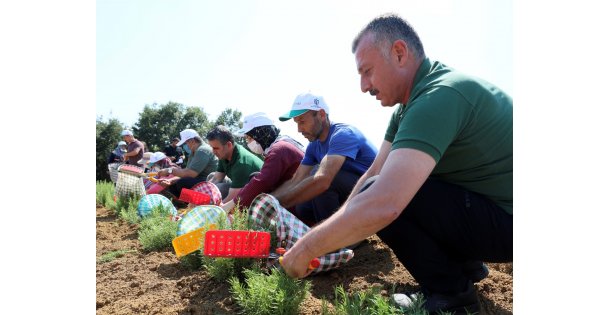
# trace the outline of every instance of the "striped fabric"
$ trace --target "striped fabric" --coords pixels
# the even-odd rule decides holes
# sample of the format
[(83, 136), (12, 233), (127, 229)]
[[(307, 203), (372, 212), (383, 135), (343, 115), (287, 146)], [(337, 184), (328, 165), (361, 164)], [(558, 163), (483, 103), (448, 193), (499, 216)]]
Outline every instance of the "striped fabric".
[(222, 201), (222, 196), (220, 191), (216, 185), (210, 182), (204, 181), (195, 185), (191, 188), (189, 189), (199, 192), (204, 193), (210, 196), (211, 196), (211, 202), (217, 206), (220, 206)]
[(173, 216), (177, 215), (177, 211), (169, 199), (164, 196), (157, 194), (149, 194), (151, 195), (146, 195), (141, 198), (138, 204), (137, 211), (138, 215), (143, 218), (144, 217), (151, 213), (152, 209), (160, 205), (168, 208)]
[[(249, 210), (249, 215), (255, 224), (256, 224), (262, 229), (270, 226), (276, 230), (277, 242), (272, 251), (278, 247), (282, 247), (288, 249), (292, 247), (298, 239), (311, 229), (291, 213), (280, 205), (277, 199), (271, 195), (265, 194), (260, 194), (253, 200)], [(314, 273), (330, 270), (336, 268), (352, 259), (354, 255), (353, 251), (347, 248), (343, 248), (338, 251), (319, 257), (321, 265), (312, 272)], [(278, 266), (278, 260), (268, 260), (269, 267), (273, 265)]]
[(178, 222), (178, 228), (176, 236), (180, 236), (187, 233), (204, 226), (207, 224), (215, 223), (219, 225), (220, 220), (226, 220), (226, 215), (222, 208), (214, 205), (202, 205), (194, 208), (185, 214)]
[[(122, 168), (123, 169), (131, 171), (135, 171), (139, 173), (143, 173), (143, 169), (137, 167), (132, 165), (121, 165), (118, 169), (118, 174), (116, 186), (115, 190), (116, 196), (121, 197), (128, 197), (129, 195), (133, 196), (140, 197), (145, 195), (145, 191), (143, 183), (142, 178), (125, 172), (121, 172)], [(136, 170), (140, 169), (141, 171)]]

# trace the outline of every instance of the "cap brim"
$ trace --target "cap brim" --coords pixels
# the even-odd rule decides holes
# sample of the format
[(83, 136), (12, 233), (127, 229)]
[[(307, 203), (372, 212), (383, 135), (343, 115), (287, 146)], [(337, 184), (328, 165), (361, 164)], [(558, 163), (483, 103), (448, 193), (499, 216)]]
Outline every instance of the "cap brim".
[(186, 142), (186, 141), (190, 139), (189, 137), (188, 139), (180, 140), (176, 145), (176, 146), (180, 146)]
[(244, 134), (251, 130), (252, 129), (247, 129), (243, 128), (243, 129), (238, 130), (236, 133), (241, 136), (246, 135)]
[(282, 121), (286, 121), (292, 118), (296, 117), (305, 113), (309, 110), (307, 109), (304, 109), (300, 110), (293, 110), (284, 115), (279, 117), (279, 120)]

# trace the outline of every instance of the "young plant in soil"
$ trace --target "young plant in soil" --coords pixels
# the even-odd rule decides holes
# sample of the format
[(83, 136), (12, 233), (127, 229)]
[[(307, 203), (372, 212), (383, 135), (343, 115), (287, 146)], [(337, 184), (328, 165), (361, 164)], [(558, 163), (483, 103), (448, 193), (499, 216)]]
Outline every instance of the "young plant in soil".
[(127, 222), (131, 224), (138, 224), (141, 220), (137, 212), (138, 201), (142, 198), (133, 196), (128, 197), (124, 197), (118, 198), (114, 208), (111, 209), (116, 213), (118, 217)]
[(261, 269), (253, 270), (244, 270), (245, 281), (243, 285), (236, 276), (229, 279), (230, 288), (233, 298), (245, 314), (297, 314), (301, 303), (305, 299), (311, 288), (311, 283), (307, 280), (292, 279), (279, 269), (273, 268), (268, 276)]
[(119, 258), (129, 253), (134, 253), (137, 251), (133, 249), (127, 250), (128, 249), (124, 249), (122, 250), (118, 250), (109, 252), (102, 255), (97, 261), (98, 264), (106, 263), (112, 261), (117, 258)]
[(104, 181), (96, 181), (96, 204), (104, 207), (109, 208), (115, 205), (113, 198), (114, 192), (114, 184), (110, 182)]
[[(216, 258), (202, 255), (202, 264), (212, 278), (220, 281), (224, 281), (231, 277), (238, 277), (239, 279), (243, 279), (243, 271), (247, 269), (260, 268), (262, 264), (262, 260), (250, 258)], [(242, 209), (237, 205), (233, 214), (230, 225), (228, 225), (223, 214), (219, 221), (218, 228), (220, 230), (260, 230), (254, 226), (247, 213), (247, 209)]]
[(159, 250), (171, 248), (172, 244), (172, 240), (175, 236), (177, 231), (178, 223), (171, 220), (171, 211), (166, 207), (160, 205), (153, 208), (150, 214), (143, 219), (140, 224), (138, 234), (139, 234), (138, 238), (142, 246), (145, 251)]
[(382, 315), (403, 314), (403, 311), (397, 306), (390, 302), (388, 298), (381, 296), (379, 287), (374, 287), (368, 290), (348, 295), (341, 285), (336, 287), (335, 288), (335, 298), (333, 308), (332, 310), (329, 309), (327, 301), (323, 300), (322, 303), (322, 314), (327, 315), (344, 315), (373, 314)]

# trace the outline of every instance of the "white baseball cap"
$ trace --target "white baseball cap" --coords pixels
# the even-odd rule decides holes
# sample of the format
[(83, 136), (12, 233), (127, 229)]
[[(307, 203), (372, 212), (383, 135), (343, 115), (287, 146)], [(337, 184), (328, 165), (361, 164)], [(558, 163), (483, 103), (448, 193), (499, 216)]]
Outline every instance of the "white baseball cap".
[(200, 137), (199, 134), (195, 130), (191, 129), (186, 129), (180, 132), (180, 140), (177, 144), (177, 146), (181, 146), (183, 144), (188, 140), (195, 137)]
[(121, 136), (133, 136), (133, 133), (129, 130), (124, 130), (121, 132)]
[(141, 158), (138, 162), (137, 160), (137, 164), (145, 165), (150, 159), (153, 153), (151, 152), (145, 152), (143, 155), (142, 160)]
[(298, 95), (295, 99), (292, 105), (291, 111), (279, 117), (279, 121), (285, 121), (303, 114), (309, 110), (320, 111), (318, 110), (323, 109), (329, 115), (329, 109), (322, 96), (317, 95), (307, 92)]
[(250, 131), (254, 128), (261, 126), (274, 125), (273, 121), (263, 112), (259, 112), (244, 117), (243, 127), (237, 131), (237, 134), (242, 135)]
[(125, 145), (126, 147), (127, 143), (124, 141), (119, 141), (118, 144), (118, 146)]
[(155, 163), (166, 158), (166, 155), (162, 152), (154, 152), (149, 159), (150, 164), (151, 163)]

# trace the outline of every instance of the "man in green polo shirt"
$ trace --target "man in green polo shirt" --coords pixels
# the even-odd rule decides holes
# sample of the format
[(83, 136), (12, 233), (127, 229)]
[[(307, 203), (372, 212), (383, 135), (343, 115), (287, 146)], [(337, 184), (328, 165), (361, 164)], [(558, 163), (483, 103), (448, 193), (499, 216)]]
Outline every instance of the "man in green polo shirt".
[(206, 138), (214, 153), (219, 160), (218, 168), (211, 180), (212, 183), (219, 183), (227, 176), (232, 180), (228, 194), (223, 200), (224, 203), (230, 201), (236, 197), (241, 189), (248, 183), (251, 175), (255, 172), (259, 172), (264, 162), (258, 157), (239, 144), (235, 143), (234, 138), (230, 130), (224, 126), (220, 125), (208, 132)]
[[(425, 301), (422, 306), (430, 313), (453, 312), (458, 314), (479, 312), (480, 306), (473, 283), (485, 278), (489, 272), (482, 262), (511, 262), (513, 255), (512, 147), (513, 143), (512, 98), (497, 87), (483, 80), (465, 75), (426, 57), (421, 41), (412, 27), (397, 15), (386, 15), (375, 18), (356, 36), (352, 47), (363, 92), (375, 97), (385, 107), (396, 107), (391, 119), (378, 155), (369, 169), (359, 180), (348, 199), (334, 215), (307, 233), (283, 257), (283, 268), (291, 277), (302, 277), (308, 275), (307, 264), (311, 259), (377, 234), (393, 251), (421, 287)], [(409, 307), (420, 295), (395, 294), (393, 298), (400, 306)]]

